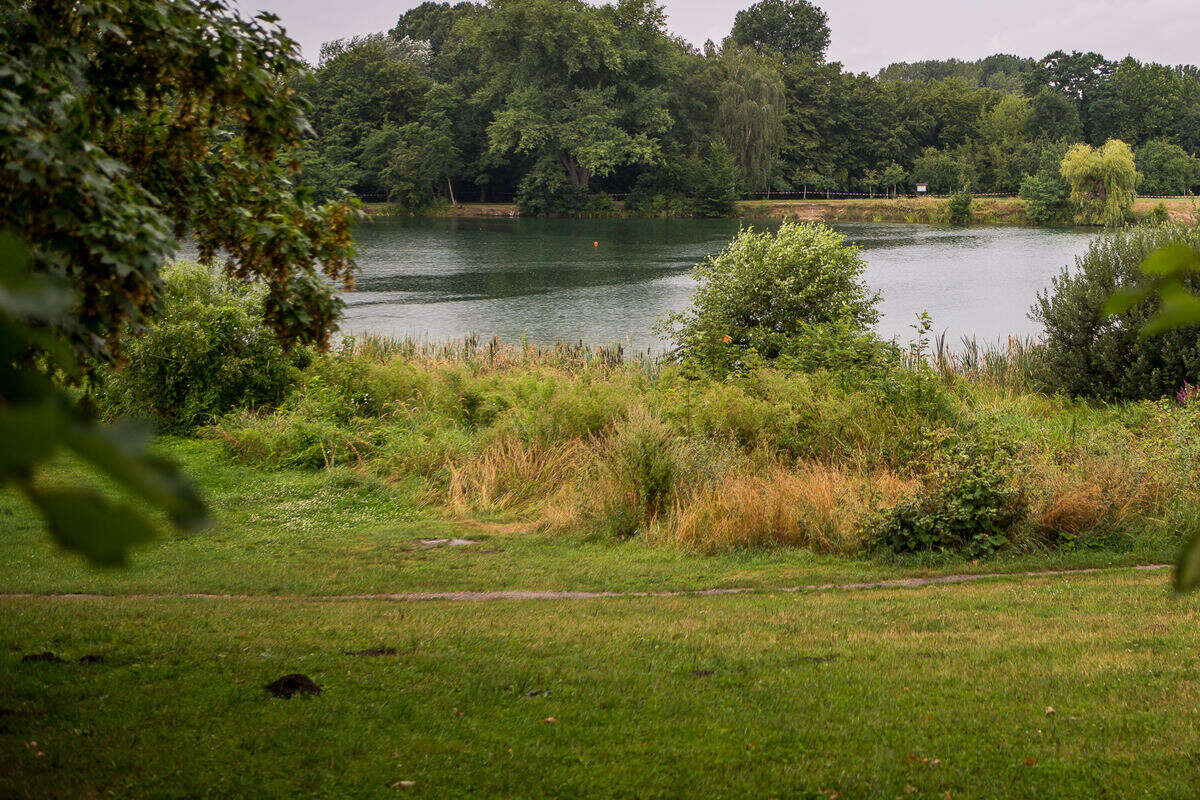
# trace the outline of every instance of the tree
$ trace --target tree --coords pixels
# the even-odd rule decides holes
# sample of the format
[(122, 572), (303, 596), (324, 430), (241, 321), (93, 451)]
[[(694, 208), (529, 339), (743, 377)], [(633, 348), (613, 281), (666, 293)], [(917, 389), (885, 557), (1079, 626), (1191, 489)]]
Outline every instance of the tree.
[(1053, 141), (1067, 140), (1076, 142), (1083, 136), (1083, 128), (1077, 105), (1066, 95), (1047, 86), (1042, 86), (1030, 101), (1031, 113), (1028, 122), (1028, 133), (1032, 138)]
[(370, 35), (327, 43), (322, 48), (318, 66), (307, 79), (296, 80), (300, 93), (313, 105), (312, 122), (318, 137), (303, 162), (307, 171), (319, 170), (318, 158), (337, 167), (328, 180), (338, 183), (337, 187), (370, 197), (386, 194), (388, 188), (382, 179), (382, 172), (386, 168), (399, 141), (398, 128), (420, 119), (424, 111), (431, 83), (407, 46), (383, 34)]
[(397, 129), (397, 140), (390, 154), (390, 161), (381, 172), (381, 180), (387, 186), (389, 200), (414, 210), (428, 206), (443, 189), (450, 204), (456, 202), (452, 181), (461, 174), (464, 165), (447, 109), (452, 102), (448, 86), (436, 85), (431, 91), (426, 111), (419, 122), (412, 122)]
[(768, 60), (748, 49), (723, 52), (714, 64), (718, 77), (716, 94), (714, 123), (722, 139), (738, 166), (744, 187), (752, 192), (766, 188), (772, 171), (778, 158), (782, 137), (782, 124), (785, 107), (782, 81)]
[(948, 152), (938, 150), (932, 147), (926, 149), (913, 165), (912, 176), (914, 182), (927, 184), (932, 192), (942, 194), (959, 189), (971, 180), (970, 170), (960, 157)]
[(223, 2), (108, 0), (84, 4), (66, 0), (9, 5), (0, 33), (0, 216), (0, 229), (11, 232), (0, 251), (0, 480), (15, 485), (42, 513), (56, 542), (104, 563), (120, 563), (128, 546), (152, 536), (155, 528), (139, 510), (88, 490), (40, 486), (36, 465), (67, 448), (180, 525), (195, 525), (205, 514), (197, 495), (172, 466), (145, 452), (141, 433), (96, 426), (50, 376), (79, 377), (98, 362), (121, 360), (119, 341), (155, 312), (163, 264), (174, 252), (176, 235), (191, 236), (205, 261), (223, 254), (226, 273), (262, 284), (264, 318), (281, 343), (327, 345), (341, 306), (334, 289), (353, 281), (352, 207), (339, 203), (316, 207), (292, 182), (295, 149), (307, 129), (302, 105), (287, 81), (301, 65), (296, 47), (266, 14), (244, 21)]
[(401, 15), (396, 24), (387, 34), (394, 40), (399, 41), (405, 39), (429, 43), (432, 58), (436, 58), (442, 51), (457, 20), (475, 8), (474, 4), (465, 2), (456, 4), (431, 2), (427, 0)]
[(762, 0), (752, 6), (737, 13), (729, 39), (735, 47), (749, 47), (760, 53), (774, 53), (786, 60), (803, 59), (823, 60), (830, 41), (828, 18), (824, 11), (806, 0)]
[(488, 151), (494, 157), (516, 156), (529, 158), (542, 170), (556, 162), (573, 187), (585, 190), (593, 176), (603, 177), (625, 164), (653, 164), (661, 158), (661, 137), (672, 125), (663, 88), (671, 66), (671, 45), (663, 30), (663, 10), (648, 0), (628, 0), (620, 5), (595, 8), (580, 0), (490, 0), (488, 13), (469, 18), (464, 33), (480, 55), (480, 70), (487, 78), (473, 101), (492, 104), (496, 109), (487, 127)]
[(1179, 146), (1162, 139), (1152, 139), (1136, 150), (1136, 165), (1143, 178), (1139, 187), (1140, 193), (1148, 195), (1179, 195), (1190, 194), (1192, 190), (1200, 181), (1200, 160), (1190, 155)]
[(1025, 177), (1020, 188), (1020, 197), (1026, 201), (1026, 215), (1028, 220), (1037, 225), (1066, 225), (1071, 223), (1074, 216), (1070, 196), (1070, 183), (1062, 176), (1061, 164), (1067, 149), (1065, 143), (1046, 147), (1041, 156), (1039, 169), (1033, 174)]
[(905, 182), (908, 177), (907, 171), (899, 163), (892, 161), (884, 169), (880, 177), (881, 184), (888, 188), (893, 198), (897, 193), (897, 187)]
[(1061, 173), (1071, 186), (1071, 200), (1085, 223), (1118, 227), (1125, 224), (1131, 215), (1135, 189), (1138, 179), (1133, 150), (1121, 140), (1109, 140), (1099, 149), (1083, 143), (1072, 146), (1061, 161)]

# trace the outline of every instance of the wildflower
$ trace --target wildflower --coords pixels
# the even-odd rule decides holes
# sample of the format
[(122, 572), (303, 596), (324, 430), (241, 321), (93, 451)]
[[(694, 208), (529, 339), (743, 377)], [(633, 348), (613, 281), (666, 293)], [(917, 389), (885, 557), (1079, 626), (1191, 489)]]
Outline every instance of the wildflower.
[(723, 338), (722, 341), (726, 344), (727, 344), (731, 343), (732, 339), (730, 335), (726, 334)]
[(1200, 400), (1200, 385), (1194, 385), (1185, 381), (1182, 388), (1177, 393), (1177, 399), (1179, 404), (1186, 407)]

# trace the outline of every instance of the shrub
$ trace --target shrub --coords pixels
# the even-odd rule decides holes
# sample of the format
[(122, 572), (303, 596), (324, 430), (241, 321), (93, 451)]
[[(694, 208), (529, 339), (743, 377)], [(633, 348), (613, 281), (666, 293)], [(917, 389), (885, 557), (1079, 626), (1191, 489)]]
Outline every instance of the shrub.
[(1163, 226), (1169, 223), (1170, 219), (1168, 210), (1163, 202), (1158, 202), (1152, 209), (1143, 220), (1143, 224), (1154, 226)]
[(693, 273), (698, 283), (690, 311), (669, 315), (657, 328), (676, 342), (678, 355), (687, 363), (718, 376), (752, 367), (758, 359), (770, 361), (789, 350), (789, 343), (821, 326), (836, 326), (844, 333), (863, 335), (877, 319), (878, 295), (870, 293), (861, 280), (865, 265), (856, 248), (846, 243), (844, 237), (824, 225), (783, 223), (775, 235), (746, 228), (739, 233), (726, 249), (697, 266)]
[(1026, 214), (1028, 221), (1036, 225), (1055, 226), (1068, 225), (1075, 219), (1070, 197), (1071, 189), (1061, 170), (1061, 162), (1065, 154), (1065, 147), (1051, 145), (1043, 154), (1040, 167), (1034, 175), (1026, 176), (1020, 187), (1020, 197), (1026, 201)]
[(936, 465), (917, 494), (891, 507), (875, 520), (873, 538), (879, 547), (897, 554), (933, 552), (960, 552), (970, 557), (990, 555), (1009, 542), (1009, 529), (1022, 517), (1021, 493), (1011, 486), (1008, 474), (1011, 450), (986, 438), (968, 443), (955, 441), (949, 448), (937, 448)]
[(605, 466), (622, 494), (623, 517), (648, 522), (655, 520), (668, 509), (680, 467), (679, 449), (670, 427), (640, 407), (633, 407), (627, 420), (618, 426), (605, 451)]
[(586, 187), (573, 185), (557, 160), (549, 159), (537, 163), (521, 181), (518, 187), (516, 200), (521, 216), (582, 216), (588, 206), (589, 195)]
[(105, 368), (101, 373), (95, 400), (105, 416), (128, 415), (153, 419), (163, 431), (184, 432), (211, 421), (232, 409), (268, 407), (279, 403), (298, 378), (300, 368), (309, 360), (305, 350), (286, 354), (263, 322), (262, 292), (191, 262), (170, 267), (165, 274), (159, 314), (139, 335), (128, 337), (123, 346), (129, 362), (124, 368)]
[[(1133, 286), (1142, 279), (1141, 264), (1149, 253), (1172, 242), (1183, 242), (1194, 248), (1200, 246), (1200, 230), (1173, 225), (1111, 232), (1095, 240), (1084, 255), (1077, 259), (1075, 270), (1065, 269), (1053, 282), (1052, 288), (1040, 293), (1030, 315), (1044, 326), (1044, 363), (1038, 383), (1048, 391), (1110, 401), (1160, 398), (1174, 394), (1185, 382), (1200, 378), (1200, 327), (1191, 326), (1148, 337), (1141, 334), (1142, 327), (1157, 313), (1161, 301), (1154, 294), (1117, 316), (1106, 316), (1105, 303), (1118, 289)], [(1184, 283), (1194, 291), (1200, 288), (1200, 275), (1185, 276)]]
[(950, 225), (964, 226), (970, 223), (973, 198), (970, 192), (965, 188), (955, 193), (947, 203), (947, 212)]

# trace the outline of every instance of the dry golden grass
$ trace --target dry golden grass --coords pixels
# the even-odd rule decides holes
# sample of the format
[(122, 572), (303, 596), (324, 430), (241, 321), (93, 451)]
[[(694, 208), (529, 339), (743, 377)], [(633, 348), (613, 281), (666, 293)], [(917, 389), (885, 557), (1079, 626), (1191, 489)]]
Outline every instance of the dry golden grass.
[(916, 487), (888, 472), (861, 474), (844, 468), (812, 463), (789, 469), (777, 467), (765, 475), (744, 475), (707, 485), (677, 501), (671, 516), (660, 525), (660, 534), (673, 542), (712, 551), (743, 547), (772, 546), (803, 546), (818, 552), (849, 553), (861, 550), (860, 523), (874, 502), (891, 503)]
[(450, 509), (460, 515), (475, 511), (512, 511), (541, 497), (547, 497), (573, 481), (578, 464), (587, 456), (582, 442), (572, 441), (546, 449), (514, 438), (505, 438), (489, 445), (481, 452), (458, 463), (448, 462), (449, 480), (444, 499)]
[(1159, 514), (1179, 493), (1177, 476), (1172, 473), (1155, 470), (1151, 461), (1143, 455), (1127, 454), (1123, 456), (1090, 457), (1064, 467), (1037, 466), (1028, 474), (1030, 514), (1036, 532), (1043, 538), (1075, 537), (1102, 527), (1119, 528), (1139, 517)]

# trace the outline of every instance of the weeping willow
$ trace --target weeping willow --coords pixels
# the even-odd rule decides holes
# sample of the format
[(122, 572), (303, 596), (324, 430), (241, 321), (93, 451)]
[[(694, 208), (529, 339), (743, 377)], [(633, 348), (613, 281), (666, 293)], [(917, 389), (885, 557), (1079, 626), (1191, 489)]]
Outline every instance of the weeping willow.
[(783, 119), (786, 111), (783, 81), (771, 64), (750, 50), (734, 50), (725, 53), (721, 60), (722, 77), (717, 98), (715, 121), (721, 136), (737, 165), (744, 189), (756, 192), (768, 188), (772, 171), (779, 154), (783, 136)]
[(1128, 144), (1112, 138), (1098, 149), (1086, 144), (1076, 144), (1068, 150), (1061, 164), (1061, 173), (1071, 186), (1071, 199), (1079, 212), (1081, 222), (1117, 227), (1124, 225), (1130, 217), (1138, 176), (1134, 155)]

